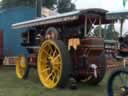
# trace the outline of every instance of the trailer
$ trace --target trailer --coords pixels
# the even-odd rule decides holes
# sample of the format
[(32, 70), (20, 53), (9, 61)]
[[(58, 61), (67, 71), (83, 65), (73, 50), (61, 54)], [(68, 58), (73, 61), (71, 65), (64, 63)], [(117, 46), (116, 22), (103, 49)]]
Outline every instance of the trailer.
[(22, 36), (23, 40), (21, 44), (22, 46), (26, 48), (29, 54), (30, 55), (26, 57), (23, 55), (18, 56), (16, 66), (16, 74), (19, 79), (22, 79), (27, 78), (29, 71), (31, 67), (35, 67), (37, 69), (41, 84), (45, 86), (44, 87), (48, 88), (63, 87), (67, 84), (70, 78), (74, 78), (77, 82), (83, 82), (88, 84), (95, 85), (99, 83), (103, 78), (105, 74), (106, 70), (106, 61), (104, 49), (104, 40), (101, 36), (101, 30), (99, 30), (99, 32), (98, 36), (94, 36), (94, 33), (95, 34), (93, 30), (95, 25), (109, 24), (113, 22), (113, 20), (108, 20), (106, 19), (106, 15), (107, 11), (103, 9), (99, 9), (97, 8), (95, 9), (78, 10), (76, 11), (67, 13), (59, 14), (54, 16), (44, 17), (40, 17), (32, 20), (21, 22), (14, 24), (12, 24), (13, 29), (26, 28), (26, 31), (22, 33)]

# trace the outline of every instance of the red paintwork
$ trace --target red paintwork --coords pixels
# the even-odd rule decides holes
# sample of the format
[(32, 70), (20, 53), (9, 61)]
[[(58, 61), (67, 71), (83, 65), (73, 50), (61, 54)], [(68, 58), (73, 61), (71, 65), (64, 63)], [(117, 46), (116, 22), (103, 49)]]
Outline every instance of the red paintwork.
[[(84, 77), (89, 74), (93, 74), (92, 69), (90, 69), (90, 65), (93, 64), (95, 64), (100, 67), (99, 68), (103, 67), (101, 66), (102, 62), (101, 64), (101, 58), (99, 57), (102, 53), (104, 49), (104, 40), (102, 38), (92, 37), (88, 37), (84, 39), (81, 39), (81, 44), (76, 51), (73, 52), (73, 54), (71, 54), (73, 60), (71, 61), (73, 61), (73, 65), (77, 67), (74, 69), (77, 74), (82, 77)], [(83, 64), (85, 65), (82, 67), (80, 67), (80, 59), (83, 55), (84, 56), (87, 58), (87, 64)]]
[(36, 66), (37, 62), (37, 55), (35, 54), (30, 54), (28, 58), (28, 61), (29, 65), (34, 66)]

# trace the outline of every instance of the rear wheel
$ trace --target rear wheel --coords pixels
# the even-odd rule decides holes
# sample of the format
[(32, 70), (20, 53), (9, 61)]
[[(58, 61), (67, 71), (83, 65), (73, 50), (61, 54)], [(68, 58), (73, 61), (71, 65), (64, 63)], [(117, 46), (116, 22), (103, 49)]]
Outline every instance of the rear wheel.
[(16, 74), (19, 79), (23, 79), (27, 78), (29, 70), (29, 65), (28, 67), (27, 61), (25, 57), (26, 56), (18, 56), (16, 60)]
[(70, 62), (70, 58), (67, 48), (63, 42), (59, 40), (54, 40), (56, 41), (51, 40), (47, 40), (43, 42), (39, 51), (38, 58), (38, 65), (37, 63), (38, 73), (39, 77), (42, 84), (47, 88), (64, 87), (67, 82), (69, 78), (70, 71), (70, 67), (71, 63)]

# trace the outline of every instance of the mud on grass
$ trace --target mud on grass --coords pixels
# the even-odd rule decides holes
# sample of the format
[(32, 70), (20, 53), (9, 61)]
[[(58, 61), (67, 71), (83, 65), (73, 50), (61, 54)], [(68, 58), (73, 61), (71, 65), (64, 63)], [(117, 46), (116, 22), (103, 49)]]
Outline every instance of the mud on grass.
[(106, 93), (106, 83), (108, 78), (107, 77), (109, 76), (105, 76), (104, 80), (97, 86), (91, 86), (83, 84), (78, 84), (78, 89), (74, 91), (75, 90), (70, 90), (69, 88), (63, 89), (56, 89), (58, 88), (48, 90), (48, 89), (45, 88), (41, 85), (37, 75), (37, 73), (35, 69), (31, 69), (29, 76), (30, 77), (26, 80), (18, 80), (16, 77), (15, 72), (15, 68), (13, 67), (3, 67), (1, 68), (0, 69), (0, 96), (107, 96)]

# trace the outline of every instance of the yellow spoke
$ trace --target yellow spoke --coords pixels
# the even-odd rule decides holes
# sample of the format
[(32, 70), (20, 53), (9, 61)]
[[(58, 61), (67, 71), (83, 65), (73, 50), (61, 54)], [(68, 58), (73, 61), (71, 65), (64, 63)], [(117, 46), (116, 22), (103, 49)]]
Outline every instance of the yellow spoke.
[(46, 49), (50, 51), (49, 54), (51, 56), (54, 50), (53, 50), (51, 45), (46, 45), (49, 47)]
[(43, 73), (51, 69), (49, 68), (47, 68), (41, 71)]
[(56, 53), (56, 51), (55, 49), (52, 56), (54, 57)]
[(48, 57), (49, 55), (49, 53), (45, 50), (43, 48), (42, 52), (44, 52)]
[(53, 50), (51, 45), (48, 45), (48, 47), (52, 52)]
[(20, 70), (22, 67), (20, 64), (19, 66)]
[(53, 62), (52, 61), (53, 65), (60, 65), (61, 63), (61, 61), (59, 60), (57, 60)]
[(56, 63), (54, 60), (53, 64), (53, 68), (56, 70), (60, 71), (61, 62), (58, 60), (56, 60)]
[(45, 81), (49, 80), (49, 79), (52, 75), (54, 73), (51, 72), (45, 80)]
[(59, 65), (60, 67), (60, 63), (54, 63), (55, 66)]
[(53, 81), (53, 83), (55, 83), (55, 79), (57, 79), (54, 71), (54, 75), (52, 79)]
[(20, 75), (23, 75), (24, 74), (24, 70), (20, 69)]
[(53, 64), (60, 56), (60, 54), (59, 54), (52, 60)]
[(56, 72), (56, 79), (59, 79), (60, 75), (60, 72)]
[(50, 57), (52, 57), (52, 51), (49, 52)]
[(57, 80), (60, 75), (60, 72), (55, 72), (56, 73), (55, 76)]
[(60, 68), (54, 67), (54, 73), (55, 71), (57, 76), (59, 74), (60, 76)]
[(52, 68), (60, 70), (60, 66), (55, 66)]
[(55, 82), (56, 77), (54, 76), (53, 80), (52, 78), (53, 82), (54, 84)]
[(21, 67), (22, 70), (25, 70), (25, 68)]
[(54, 71), (54, 77), (53, 79), (54, 81), (57, 75)]
[(57, 52), (56, 48), (53, 53), (52, 57), (56, 57), (55, 56)]

